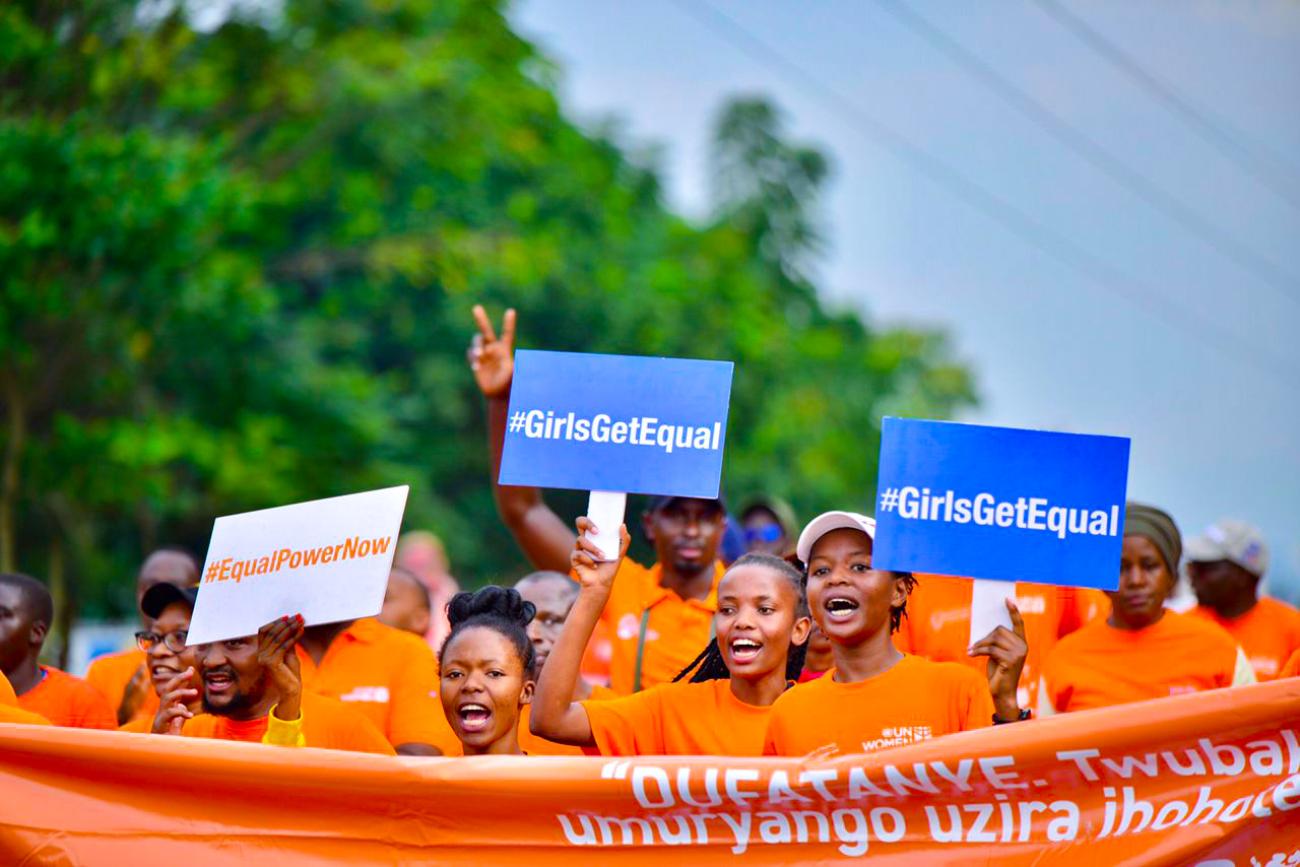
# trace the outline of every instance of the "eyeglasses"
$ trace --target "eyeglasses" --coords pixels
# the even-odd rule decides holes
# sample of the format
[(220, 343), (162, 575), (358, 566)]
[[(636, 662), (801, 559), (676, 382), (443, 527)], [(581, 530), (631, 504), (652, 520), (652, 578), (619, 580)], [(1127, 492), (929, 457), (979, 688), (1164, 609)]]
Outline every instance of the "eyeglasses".
[(168, 650), (178, 654), (186, 650), (187, 630), (178, 630), (161, 635), (148, 631), (139, 631), (134, 634), (139, 649), (143, 651), (148, 652), (161, 641)]
[(780, 525), (773, 523), (769, 523), (756, 528), (746, 528), (744, 531), (744, 538), (748, 544), (763, 543), (773, 543), (779, 540), (783, 536), (783, 531)]

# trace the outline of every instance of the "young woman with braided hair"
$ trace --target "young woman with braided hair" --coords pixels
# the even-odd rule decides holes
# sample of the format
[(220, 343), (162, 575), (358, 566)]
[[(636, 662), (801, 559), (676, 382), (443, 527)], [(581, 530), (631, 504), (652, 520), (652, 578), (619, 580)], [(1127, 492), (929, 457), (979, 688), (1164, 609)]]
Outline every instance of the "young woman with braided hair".
[(781, 559), (765, 554), (747, 554), (733, 563), (718, 583), (714, 640), (674, 682), (613, 700), (578, 702), (570, 701), (585, 647), (605, 605), (629, 539), (625, 526), (620, 532), (621, 544), (617, 560), (601, 562), (601, 553), (584, 535), (591, 525), (587, 518), (577, 519), (579, 535), (570, 561), (582, 587), (540, 678), (531, 712), (531, 732), (552, 741), (577, 745), (592, 753), (607, 755), (716, 755), (755, 756), (761, 754), (770, 708), (798, 674), (810, 625), (801, 573)]

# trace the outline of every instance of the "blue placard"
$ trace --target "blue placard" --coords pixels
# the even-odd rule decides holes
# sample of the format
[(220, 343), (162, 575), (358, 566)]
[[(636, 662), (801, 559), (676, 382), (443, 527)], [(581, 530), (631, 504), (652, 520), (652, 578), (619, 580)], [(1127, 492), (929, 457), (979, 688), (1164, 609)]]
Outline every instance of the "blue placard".
[(1127, 438), (1038, 431), (885, 417), (882, 430), (873, 563), (877, 568), (1115, 590), (1118, 584), (1130, 442)]
[(499, 484), (714, 498), (719, 492), (733, 362), (523, 350), (517, 351)]

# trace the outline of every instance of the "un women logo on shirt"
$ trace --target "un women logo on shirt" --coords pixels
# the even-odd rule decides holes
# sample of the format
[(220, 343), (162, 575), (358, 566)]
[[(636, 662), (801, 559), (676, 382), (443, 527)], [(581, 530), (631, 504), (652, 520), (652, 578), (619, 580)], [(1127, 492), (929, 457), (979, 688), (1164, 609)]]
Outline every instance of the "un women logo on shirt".
[(879, 568), (1113, 590), (1117, 587), (1130, 442), (1127, 438), (1049, 432), (886, 417), (883, 423), (873, 561)]

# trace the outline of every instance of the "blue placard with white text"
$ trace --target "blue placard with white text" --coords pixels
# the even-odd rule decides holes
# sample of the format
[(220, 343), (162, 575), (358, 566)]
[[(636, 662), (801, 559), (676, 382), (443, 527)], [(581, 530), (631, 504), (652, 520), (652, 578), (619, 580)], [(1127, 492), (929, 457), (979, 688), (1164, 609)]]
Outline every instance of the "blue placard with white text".
[(1022, 581), (1115, 590), (1118, 583), (1130, 441), (1121, 437), (1073, 434), (887, 417), (883, 421), (876, 509), (877, 526), (872, 562), (877, 568), (1012, 581)]
[(711, 498), (718, 497), (733, 369), (732, 362), (668, 358), (519, 350), (516, 355), (499, 484)]

